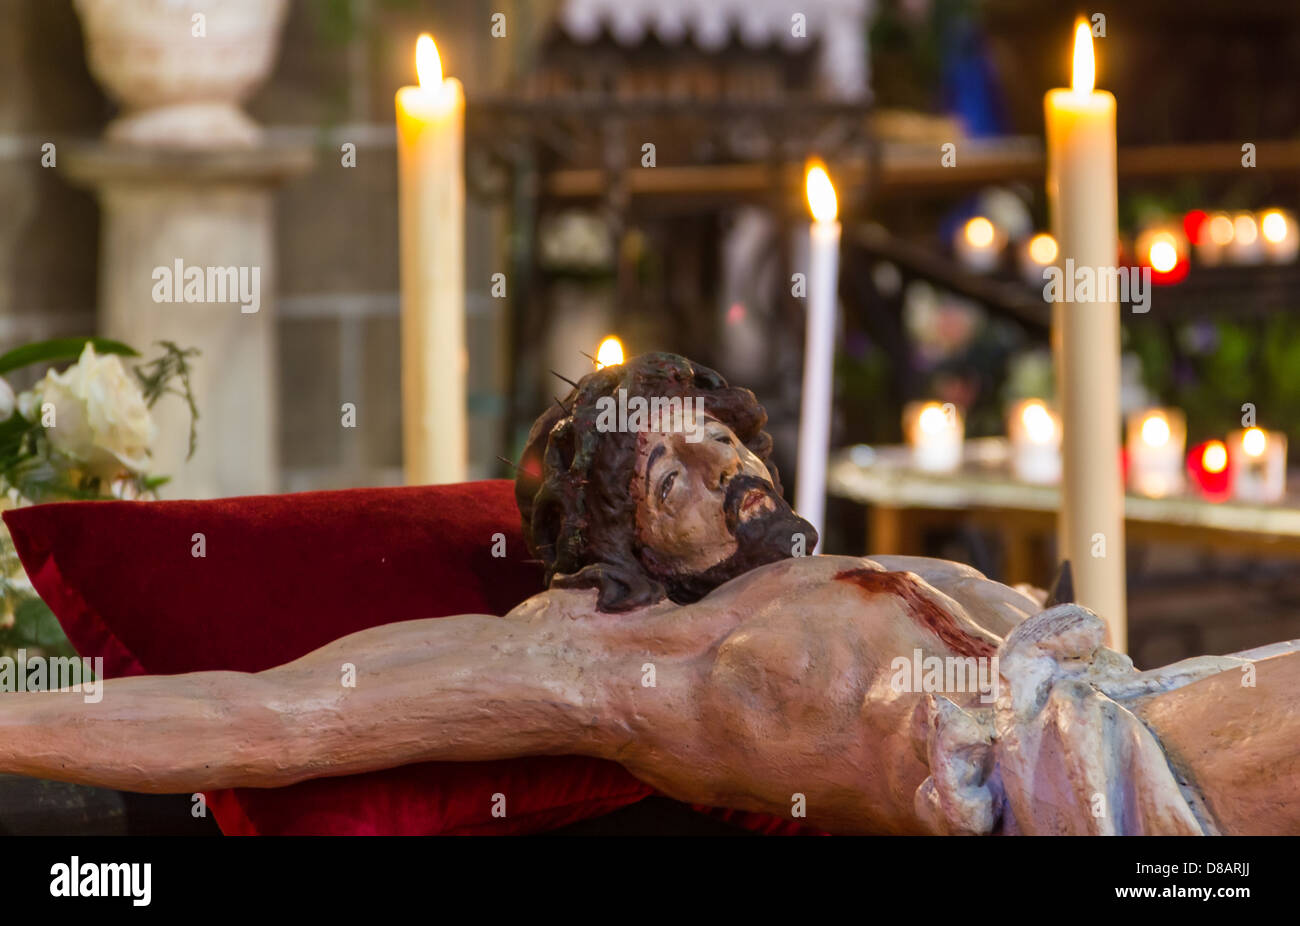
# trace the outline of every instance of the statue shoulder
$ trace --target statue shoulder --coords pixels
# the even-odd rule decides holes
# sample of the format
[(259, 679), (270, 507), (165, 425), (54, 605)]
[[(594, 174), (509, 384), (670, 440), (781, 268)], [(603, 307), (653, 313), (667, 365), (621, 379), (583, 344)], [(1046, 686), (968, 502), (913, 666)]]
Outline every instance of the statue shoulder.
[(578, 620), (633, 616), (650, 617), (667, 610), (680, 607), (665, 598), (657, 603), (628, 611), (612, 613), (600, 611), (597, 604), (598, 592), (596, 588), (552, 588), (534, 595), (519, 604), (506, 615), (507, 619), (526, 623), (565, 620)]
[(984, 630), (1002, 638), (1026, 618), (1040, 610), (1039, 604), (1019, 591), (987, 578), (973, 567), (947, 560), (904, 556), (859, 557), (836, 555), (816, 555), (789, 559), (764, 566), (734, 580), (716, 591), (713, 596), (735, 596), (740, 607), (761, 607), (771, 602), (822, 601), (844, 595), (859, 596), (864, 572), (907, 574), (930, 594), (948, 602), (948, 607), (958, 610)]
[(564, 618), (575, 618), (597, 612), (597, 590), (593, 589), (549, 589), (536, 594), (517, 605), (505, 615), (506, 619), (527, 623)]
[(811, 594), (820, 593), (842, 584), (835, 582), (836, 578), (853, 570), (866, 569), (883, 572), (883, 567), (867, 558), (837, 555), (815, 555), (785, 559), (765, 565), (737, 577), (714, 591), (704, 600), (721, 604), (735, 598), (742, 607), (801, 599)]

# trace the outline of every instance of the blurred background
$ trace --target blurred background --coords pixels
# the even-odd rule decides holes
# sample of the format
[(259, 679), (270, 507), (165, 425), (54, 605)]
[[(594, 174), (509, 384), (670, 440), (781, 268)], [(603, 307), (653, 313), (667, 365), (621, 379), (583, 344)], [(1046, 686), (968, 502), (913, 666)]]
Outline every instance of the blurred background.
[[(682, 353), (753, 389), (769, 410), (780, 469), (793, 495), (805, 307), (790, 281), (808, 262), (804, 161), (820, 157), (837, 185), (843, 226), (832, 443), (869, 470), (877, 448), (903, 443), (902, 409), (916, 399), (957, 405), (969, 439), (1003, 434), (1009, 402), (1052, 395), (1052, 375), (1041, 267), (1053, 258), (1031, 244), (1045, 230), (1043, 93), (1068, 83), (1073, 8), (1024, 0), (492, 0), (288, 0), (267, 74), (251, 83), (246, 111), (263, 129), (268, 232), (274, 270), (263, 321), (273, 327), (267, 400), (274, 405), (274, 492), (402, 482), (395, 90), (414, 81), (413, 47), (420, 31), (435, 34), (445, 70), (465, 83), (466, 283), (471, 478), (507, 477), (532, 420), (565, 388), (548, 371), (579, 378), (604, 337), (617, 335), (629, 354), (658, 349)], [(1097, 46), (1098, 85), (1118, 97), (1120, 222), (1126, 259), (1156, 268), (1150, 313), (1124, 312), (1124, 408), (1174, 407), (1185, 414), (1188, 447), (1239, 428), (1243, 402), (1257, 407), (1261, 425), (1300, 441), (1300, 326), (1293, 212), (1300, 209), (1300, 7), (1288, 0), (1186, 3), (1131, 0), (1106, 12)], [(0, 0), (0, 347), (101, 329), (104, 293), (114, 287), (101, 238), (104, 160), (76, 153), (101, 135), (118, 108), (87, 65), (86, 10), (64, 0)], [(1141, 666), (1297, 636), (1300, 587), (1284, 530), (1183, 537), (1175, 522), (1130, 544), (1130, 651)], [(854, 554), (892, 547), (967, 561), (997, 577), (1047, 584), (1055, 563), (1049, 524), (1035, 513), (1013, 541), (979, 513), (859, 497), (842, 487), (830, 501), (825, 551)], [(108, 15), (146, 19), (197, 6), (180, 0), (117, 0)], [(213, 433), (200, 418), (200, 441), (240, 450), (240, 435)], [(338, 426), (342, 402), (360, 409), (355, 430)], [(122, 54), (123, 67), (148, 75), (149, 56)], [(60, 164), (42, 166), (42, 146), (54, 142)], [(655, 144), (655, 167), (641, 165), (645, 143)], [(875, 517), (873, 509), (903, 510), (902, 521)], [(355, 169), (341, 163), (346, 145), (355, 146)], [(505, 295), (492, 294), (495, 273), (505, 274)]]

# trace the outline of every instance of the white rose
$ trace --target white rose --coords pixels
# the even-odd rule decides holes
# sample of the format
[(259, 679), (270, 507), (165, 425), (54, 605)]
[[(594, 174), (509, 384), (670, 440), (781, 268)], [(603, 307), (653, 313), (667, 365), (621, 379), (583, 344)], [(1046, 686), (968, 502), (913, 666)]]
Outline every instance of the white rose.
[(97, 356), (91, 344), (87, 343), (77, 363), (60, 374), (52, 370), (33, 388), (41, 403), (53, 403), (55, 411), (54, 425), (46, 431), (53, 446), (78, 462), (90, 473), (107, 479), (119, 475), (123, 468), (143, 473), (149, 462), (149, 450), (158, 432), (137, 384), (128, 374), (117, 355)]
[(16, 400), (14, 392), (8, 383), (2, 378), (0, 378), (0, 421), (6, 421), (13, 415), (16, 405)]

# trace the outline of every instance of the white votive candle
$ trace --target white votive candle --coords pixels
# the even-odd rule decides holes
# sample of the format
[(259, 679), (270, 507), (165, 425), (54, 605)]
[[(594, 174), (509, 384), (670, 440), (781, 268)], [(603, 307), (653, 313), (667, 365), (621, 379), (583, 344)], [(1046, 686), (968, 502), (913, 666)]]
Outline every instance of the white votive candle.
[(904, 432), (912, 453), (913, 464), (917, 469), (928, 472), (952, 472), (960, 467), (963, 453), (964, 421), (961, 411), (951, 403), (931, 402), (911, 402), (904, 408)]
[(1059, 481), (1061, 474), (1061, 445), (1062, 431), (1058, 416), (1040, 399), (1028, 399), (1013, 404), (1008, 419), (1008, 433), (1011, 446), (1012, 469), (1016, 478), (1025, 482), (1040, 484), (1051, 484)]
[(1180, 410), (1171, 408), (1152, 408), (1129, 415), (1127, 423), (1127, 445), (1129, 457), (1129, 486), (1136, 493), (1152, 497), (1164, 497), (1183, 491), (1185, 480), (1186, 417)]
[(966, 267), (978, 273), (988, 273), (997, 268), (1005, 240), (1003, 235), (989, 219), (983, 216), (976, 216), (967, 221), (957, 232), (954, 239), (954, 252), (959, 262)]
[(1271, 503), (1281, 500), (1285, 494), (1287, 445), (1285, 433), (1254, 427), (1236, 431), (1229, 435), (1227, 442), (1231, 472), (1232, 496), (1236, 500), (1259, 503)]
[(1296, 228), (1294, 215), (1286, 211), (1278, 209), (1268, 209), (1259, 215), (1259, 230), (1268, 262), (1281, 264), (1293, 262), (1300, 250), (1300, 234)]
[(1261, 263), (1265, 258), (1264, 240), (1260, 233), (1257, 221), (1253, 213), (1241, 212), (1232, 216), (1233, 236), (1228, 248), (1228, 257), (1233, 263), (1247, 265)]

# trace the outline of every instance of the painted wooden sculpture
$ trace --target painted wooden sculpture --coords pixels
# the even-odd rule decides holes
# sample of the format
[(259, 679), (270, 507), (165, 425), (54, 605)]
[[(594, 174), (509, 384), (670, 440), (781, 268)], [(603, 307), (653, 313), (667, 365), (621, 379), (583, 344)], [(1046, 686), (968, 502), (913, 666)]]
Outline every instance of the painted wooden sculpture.
[[(750, 392), (679, 356), (655, 353), (592, 373), (535, 424), (516, 488), (528, 538), (547, 569), (548, 589), (503, 616), (471, 615), (393, 623), (342, 638), (294, 662), (257, 674), (216, 672), (109, 680), (97, 705), (73, 693), (0, 694), (0, 770), (143, 792), (186, 792), (236, 786), (269, 787), (429, 760), (471, 761), (545, 754), (579, 754), (613, 759), (662, 792), (684, 801), (785, 815), (802, 798), (810, 824), (842, 833), (1118, 833), (1185, 834), (1300, 833), (1300, 640), (1227, 657), (1202, 657), (1144, 673), (1105, 645), (1101, 619), (1072, 603), (1050, 607), (957, 563), (908, 557), (801, 556), (816, 536), (782, 499), (763, 410)], [(341, 687), (341, 664), (353, 663), (361, 684)], [(645, 413), (612, 414), (618, 401)]]

